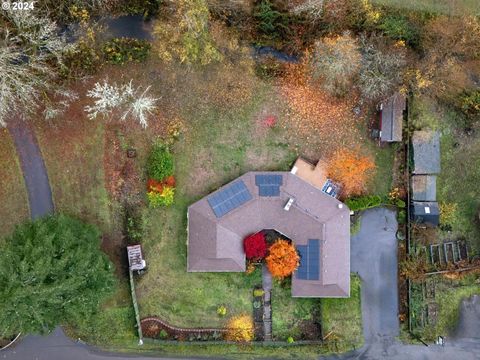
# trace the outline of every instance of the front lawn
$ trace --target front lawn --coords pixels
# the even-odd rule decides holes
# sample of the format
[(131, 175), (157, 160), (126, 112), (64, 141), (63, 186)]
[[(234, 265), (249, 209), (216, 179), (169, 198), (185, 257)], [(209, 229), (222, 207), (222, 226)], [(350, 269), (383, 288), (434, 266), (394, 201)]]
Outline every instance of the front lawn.
[(320, 315), (320, 299), (316, 298), (293, 298), (291, 292), (291, 286), (281, 285), (275, 281), (272, 291), (272, 332), (275, 340), (284, 341), (291, 337), (295, 340), (320, 340), (321, 335), (317, 327), (317, 323), (321, 322)]
[(321, 303), (322, 325), (323, 335), (333, 347), (334, 345), (335, 351), (341, 352), (351, 350), (355, 348), (359, 348), (363, 343), (360, 291), (361, 282), (359, 276), (351, 275), (350, 298), (340, 299), (330, 298), (322, 299)]

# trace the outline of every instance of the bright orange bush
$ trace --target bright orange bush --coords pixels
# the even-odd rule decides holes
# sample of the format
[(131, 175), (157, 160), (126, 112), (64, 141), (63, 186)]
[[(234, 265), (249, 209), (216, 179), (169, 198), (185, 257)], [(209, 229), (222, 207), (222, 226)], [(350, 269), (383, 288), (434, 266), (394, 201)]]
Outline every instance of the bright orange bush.
[(227, 326), (227, 331), (225, 335), (225, 340), (231, 341), (246, 342), (252, 341), (254, 338), (254, 324), (252, 316), (246, 314), (233, 317), (228, 321)]
[(273, 277), (282, 279), (292, 274), (298, 267), (300, 258), (293, 244), (292, 244), (285, 240), (279, 239), (270, 247), (268, 256), (266, 258), (266, 264), (268, 269)]
[(332, 179), (342, 184), (342, 195), (345, 197), (362, 194), (365, 190), (366, 184), (370, 176), (372, 176), (375, 168), (374, 162), (370, 157), (364, 156), (355, 151), (344, 149), (339, 149), (333, 155), (328, 166), (328, 176)]

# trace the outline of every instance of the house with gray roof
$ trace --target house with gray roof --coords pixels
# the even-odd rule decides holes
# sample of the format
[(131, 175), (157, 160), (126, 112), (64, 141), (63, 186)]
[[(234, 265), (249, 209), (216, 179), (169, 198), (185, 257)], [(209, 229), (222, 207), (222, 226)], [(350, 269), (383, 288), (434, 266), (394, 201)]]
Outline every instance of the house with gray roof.
[(436, 183), (437, 175), (414, 175), (411, 177), (412, 199), (414, 201), (436, 201)]
[(291, 172), (248, 172), (188, 207), (188, 247), (187, 272), (243, 272), (246, 268), (246, 260), (242, 241), (249, 235), (265, 229), (274, 229), (293, 241), (300, 255), (300, 266), (292, 275), (292, 297), (350, 297), (350, 212), (345, 204)]
[(440, 173), (440, 135), (438, 131), (423, 130), (421, 131), (415, 131), (412, 136), (413, 158), (414, 165), (413, 170), (413, 174), (428, 175)]
[(383, 142), (398, 142), (402, 141), (402, 136), (404, 113), (406, 109), (406, 96), (398, 92), (397, 92), (380, 104), (380, 140)]

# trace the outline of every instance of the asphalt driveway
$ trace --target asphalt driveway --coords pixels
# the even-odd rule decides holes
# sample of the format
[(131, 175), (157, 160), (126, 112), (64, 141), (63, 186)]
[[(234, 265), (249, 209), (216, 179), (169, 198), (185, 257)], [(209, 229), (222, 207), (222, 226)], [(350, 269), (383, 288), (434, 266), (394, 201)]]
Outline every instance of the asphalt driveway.
[(398, 305), (397, 268), (397, 241), (395, 236), (397, 229), (396, 212), (383, 208), (377, 208), (366, 211), (362, 214), (360, 231), (351, 240), (351, 271), (358, 273), (362, 281), (361, 296), (363, 331), (366, 344), (381, 340), (385, 341), (399, 335)]

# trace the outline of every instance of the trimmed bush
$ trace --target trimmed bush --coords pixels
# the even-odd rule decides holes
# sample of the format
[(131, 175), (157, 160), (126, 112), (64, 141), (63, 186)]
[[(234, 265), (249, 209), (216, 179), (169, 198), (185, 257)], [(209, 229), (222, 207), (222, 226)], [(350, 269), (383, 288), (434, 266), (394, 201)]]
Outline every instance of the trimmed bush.
[(147, 173), (150, 178), (158, 181), (162, 181), (166, 178), (173, 175), (174, 169), (173, 157), (169, 150), (167, 146), (156, 144), (153, 148), (148, 158), (147, 165)]
[(172, 205), (174, 201), (174, 197), (175, 189), (171, 187), (164, 187), (161, 193), (152, 191), (148, 192), (147, 191), (147, 196), (149, 203), (151, 207), (156, 208), (162, 206), (168, 206)]
[(266, 256), (268, 248), (265, 238), (265, 235), (262, 233), (256, 233), (245, 238), (244, 243), (244, 249), (247, 259), (258, 260), (262, 260)]
[(357, 197), (347, 199), (345, 202), (350, 209), (350, 210), (354, 211), (358, 211), (367, 209), (379, 206), (382, 204), (382, 199), (380, 196), (376, 195), (369, 195), (365, 196)]

